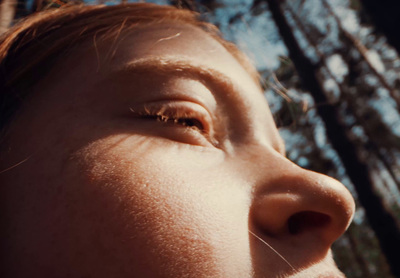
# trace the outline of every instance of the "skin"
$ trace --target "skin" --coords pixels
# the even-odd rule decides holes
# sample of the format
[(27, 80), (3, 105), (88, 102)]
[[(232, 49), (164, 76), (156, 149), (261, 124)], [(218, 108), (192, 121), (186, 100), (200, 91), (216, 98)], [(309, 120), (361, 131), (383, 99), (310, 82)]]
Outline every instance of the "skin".
[(13, 123), (3, 143), (0, 170), (24, 161), (17, 166), (0, 174), (1, 209), (6, 228), (1, 231), (3, 256), (2, 277), (282, 277), (342, 277), (331, 258), (330, 246), (348, 227), (354, 211), (354, 200), (342, 184), (326, 176), (301, 169), (285, 158), (283, 145), (264, 97), (259, 87), (237, 61), (216, 41), (201, 30), (191, 26), (166, 23), (141, 28), (121, 35), (116, 48), (110, 48), (111, 42), (86, 43), (67, 58), (36, 86)]

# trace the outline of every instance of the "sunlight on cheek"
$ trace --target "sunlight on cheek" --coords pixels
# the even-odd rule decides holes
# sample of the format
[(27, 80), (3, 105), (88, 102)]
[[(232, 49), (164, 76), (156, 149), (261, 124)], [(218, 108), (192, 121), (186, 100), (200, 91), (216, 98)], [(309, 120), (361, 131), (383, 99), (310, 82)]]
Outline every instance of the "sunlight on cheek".
[[(244, 269), (240, 270), (232, 266), (232, 261), (237, 261), (237, 268), (249, 268), (250, 262), (243, 263), (244, 254), (250, 254), (248, 242), (248, 220), (249, 194), (243, 194), (243, 186), (238, 186), (239, 183), (216, 168), (224, 159), (218, 151), (203, 150), (199, 147), (166, 142), (158, 138), (147, 138), (134, 135), (129, 137), (117, 136), (104, 139), (90, 145), (83, 153), (85, 167), (89, 169), (89, 183), (96, 187), (116, 203), (123, 208), (116, 220), (127, 235), (131, 234), (134, 238), (143, 238), (152, 253), (160, 262), (174, 258), (176, 264), (196, 259), (196, 265), (201, 261), (218, 264), (211, 268), (227, 271), (237, 271), (245, 273)], [(132, 144), (135, 148), (129, 149)]]

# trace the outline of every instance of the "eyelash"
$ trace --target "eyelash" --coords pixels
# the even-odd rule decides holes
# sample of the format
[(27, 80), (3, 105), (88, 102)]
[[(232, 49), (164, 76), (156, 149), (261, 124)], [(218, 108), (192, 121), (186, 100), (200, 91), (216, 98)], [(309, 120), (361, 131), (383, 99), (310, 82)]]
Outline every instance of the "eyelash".
[(161, 122), (168, 123), (172, 123), (174, 124), (192, 128), (197, 130), (201, 132), (202, 133), (207, 133), (202, 122), (193, 116), (189, 114), (183, 113), (182, 114), (180, 110), (176, 111), (172, 111), (168, 110), (164, 111), (161, 110), (154, 112), (148, 109), (144, 115), (142, 114), (143, 117), (146, 118), (154, 119)]
[(139, 112), (131, 108), (129, 109), (139, 117), (145, 119), (155, 120), (166, 124), (170, 124), (180, 126), (184, 128), (190, 129), (199, 133), (207, 139), (212, 145), (217, 146), (218, 144), (217, 140), (213, 136), (212, 119), (206, 110), (198, 104), (185, 101), (178, 101), (174, 102), (168, 101), (161, 101), (156, 103), (146, 104), (143, 109)]

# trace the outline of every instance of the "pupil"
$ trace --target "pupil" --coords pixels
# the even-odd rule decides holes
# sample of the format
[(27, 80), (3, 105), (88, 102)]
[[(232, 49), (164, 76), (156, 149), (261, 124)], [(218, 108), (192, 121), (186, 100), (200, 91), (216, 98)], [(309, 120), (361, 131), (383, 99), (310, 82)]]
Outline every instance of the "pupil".
[(178, 123), (183, 125), (191, 127), (195, 127), (199, 129), (199, 130), (203, 130), (204, 129), (203, 125), (199, 120), (191, 118), (187, 119), (179, 119)]

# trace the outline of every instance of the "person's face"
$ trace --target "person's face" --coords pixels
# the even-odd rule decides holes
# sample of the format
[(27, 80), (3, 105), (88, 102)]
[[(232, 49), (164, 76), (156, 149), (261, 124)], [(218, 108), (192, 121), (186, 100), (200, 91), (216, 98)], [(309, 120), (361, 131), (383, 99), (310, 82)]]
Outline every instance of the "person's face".
[(111, 41), (97, 44), (71, 56), (38, 85), (9, 130), (0, 170), (22, 163), (0, 174), (2, 205), (7, 225), (2, 241), (7, 277), (126, 277), (342, 277), (331, 258), (330, 245), (344, 232), (353, 214), (354, 202), (347, 190), (336, 180), (300, 168), (285, 158), (283, 144), (261, 90), (238, 62), (219, 43), (204, 32), (194, 27), (170, 23), (148, 27), (122, 34), (113, 49)]

